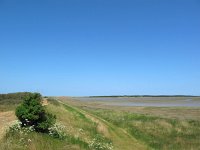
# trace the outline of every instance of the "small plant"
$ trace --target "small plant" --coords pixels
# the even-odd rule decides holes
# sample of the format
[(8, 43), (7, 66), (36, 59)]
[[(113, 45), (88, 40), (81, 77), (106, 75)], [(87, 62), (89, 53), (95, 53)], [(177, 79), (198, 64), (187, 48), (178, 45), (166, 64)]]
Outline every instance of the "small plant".
[(39, 93), (29, 93), (24, 99), (22, 104), (16, 108), (16, 115), (18, 118), (22, 123), (21, 125), (22, 127), (27, 126), (33, 126), (36, 131), (39, 132), (48, 132), (48, 129), (55, 123), (56, 117), (57, 116), (47, 113), (41, 103), (42, 97)]
[(13, 122), (11, 126), (9, 126), (9, 131), (12, 133), (16, 132), (21, 131), (25, 133), (29, 133), (35, 131), (34, 126), (35, 125), (31, 126), (25, 127), (27, 126), (21, 127), (22, 124), (23, 123), (17, 120)]
[(18, 140), (18, 144), (22, 145), (23, 146), (28, 146), (28, 144), (32, 141), (30, 140), (32, 139), (28, 138), (30, 133), (36, 130), (33, 128), (35, 127), (31, 126), (25, 127), (27, 126), (21, 127), (22, 124), (23, 123), (17, 120), (13, 122), (9, 127), (7, 131), (7, 136), (10, 137), (8, 136), (13, 136)]
[(113, 147), (112, 142), (104, 137), (103, 137), (100, 135), (98, 133), (92, 141), (90, 141), (89, 146), (89, 148), (96, 150), (113, 150)]
[(23, 124), (19, 121), (17, 120), (13, 122), (12, 123), (9, 127), (9, 130), (7, 130), (11, 133), (13, 133), (21, 130), (21, 124)]
[(66, 137), (66, 133), (65, 135), (64, 129), (67, 128), (63, 125), (59, 123), (54, 124), (52, 127), (49, 128), (49, 135), (55, 138), (61, 139), (65, 139)]

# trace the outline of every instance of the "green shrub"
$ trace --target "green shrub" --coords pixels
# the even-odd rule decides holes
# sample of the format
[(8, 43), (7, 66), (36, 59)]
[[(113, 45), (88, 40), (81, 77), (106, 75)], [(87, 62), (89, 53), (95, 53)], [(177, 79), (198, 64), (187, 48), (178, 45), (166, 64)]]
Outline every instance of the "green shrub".
[(22, 127), (25, 126), (33, 126), (36, 132), (48, 132), (48, 128), (49, 128), (55, 123), (56, 117), (57, 116), (47, 113), (41, 103), (42, 97), (39, 93), (30, 93), (23, 99), (23, 103), (16, 108), (16, 115), (18, 118), (22, 123)]

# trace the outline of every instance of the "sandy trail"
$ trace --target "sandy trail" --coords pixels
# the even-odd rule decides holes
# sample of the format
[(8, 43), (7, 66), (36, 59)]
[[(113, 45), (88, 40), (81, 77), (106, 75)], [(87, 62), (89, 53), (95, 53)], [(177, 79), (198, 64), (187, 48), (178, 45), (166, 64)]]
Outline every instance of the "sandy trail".
[(115, 147), (113, 148), (116, 150), (120, 150), (124, 149), (129, 150), (143, 150), (148, 148), (134, 138), (123, 129), (116, 126), (99, 117), (84, 111), (80, 110), (86, 117), (90, 118), (90, 119), (98, 124), (97, 128), (104, 129), (99, 131), (105, 135), (105, 136), (110, 138), (112, 140)]
[(43, 98), (42, 102), (42, 106), (44, 106), (48, 105), (48, 102), (47, 98)]
[(8, 111), (4, 112), (0, 112), (0, 140), (2, 138), (5, 133), (6, 129), (7, 126), (8, 128), (8, 126), (12, 121), (16, 120), (16, 119), (15, 115), (13, 111)]

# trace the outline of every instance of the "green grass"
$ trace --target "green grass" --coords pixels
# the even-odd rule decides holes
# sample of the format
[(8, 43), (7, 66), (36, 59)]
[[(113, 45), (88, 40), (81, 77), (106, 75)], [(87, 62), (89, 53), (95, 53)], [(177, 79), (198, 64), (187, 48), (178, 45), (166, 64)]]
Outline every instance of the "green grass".
[(104, 139), (105, 144), (106, 142), (110, 143), (111, 142), (110, 139), (105, 138), (102, 134), (97, 131), (97, 124), (91, 120), (92, 119), (86, 117), (84, 113), (82, 113), (79, 109), (74, 107), (67, 104), (57, 103), (59, 101), (55, 102), (49, 102), (53, 104), (54, 105), (49, 105), (47, 108), (48, 111), (54, 114), (57, 114), (57, 117), (60, 122), (65, 125), (68, 129), (66, 132), (71, 136), (70, 140), (68, 139), (71, 143), (72, 144), (78, 144), (79, 146), (82, 145), (82, 147), (87, 149), (89, 148), (88, 145), (90, 142), (91, 141), (97, 137), (97, 135), (103, 139)]
[(90, 109), (86, 111), (88, 111), (106, 120), (119, 127), (124, 129), (134, 137), (139, 140), (142, 141), (147, 144), (150, 148), (155, 149), (200, 149), (200, 121), (196, 120), (183, 120), (163, 118), (153, 116), (138, 114), (131, 113), (118, 111), (106, 110), (101, 109), (97, 110), (93, 109)]
[[(12, 134), (7, 134), (7, 135), (4, 139), (1, 144), (1, 148), (0, 149), (5, 150), (13, 150), (17, 149), (22, 150), (28, 150), (26, 149), (33, 150), (53, 150), (57, 149), (61, 150), (70, 149), (87, 149), (88, 145), (84, 142), (79, 139), (76, 139), (72, 137), (68, 136), (67, 135), (67, 139), (63, 141), (63, 140), (56, 139), (46, 134), (38, 133), (33, 132), (24, 137), (16, 133)], [(28, 139), (31, 139), (30, 143), (29, 141), (28, 143)]]
[[(71, 108), (73, 108), (73, 111), (77, 111), (83, 114), (89, 118), (93, 120), (96, 120), (97, 123), (101, 130), (102, 128), (103, 130), (103, 135), (105, 135), (105, 136), (110, 138), (106, 140), (108, 141), (106, 142), (112, 141), (113, 143), (114, 149), (119, 150), (123, 149), (126, 150), (140, 149), (141, 150), (146, 149), (146, 145), (144, 145), (128, 134), (123, 131), (123, 129), (119, 128), (111, 123), (106, 121), (103, 119), (97, 116), (87, 112), (82, 109), (75, 107), (70, 105), (70, 107)], [(63, 105), (67, 105), (69, 106), (69, 104), (64, 103), (66, 104)], [(96, 135), (98, 134), (95, 134), (95, 138), (96, 140)], [(100, 132), (101, 133), (102, 129)], [(98, 137), (97, 139), (99, 139)], [(97, 143), (99, 143), (98, 141)], [(90, 129), (91, 131), (91, 128)]]
[[(0, 150), (11, 150), (15, 149), (24, 150), (59, 150), (71, 150), (75, 149), (79, 150), (79, 149), (83, 150), (94, 149), (90, 147), (89, 146), (90, 142), (97, 137), (101, 137), (98, 139), (103, 139), (101, 144), (108, 143), (112, 142), (111, 141), (110, 139), (105, 138), (102, 134), (97, 131), (97, 124), (88, 118), (82, 113), (75, 108), (65, 104), (56, 103), (58, 102), (50, 99), (49, 104), (49, 105), (45, 106), (45, 109), (49, 112), (53, 114), (56, 114), (57, 118), (57, 122), (61, 123), (62, 125), (66, 126), (66, 129), (64, 129), (66, 136), (64, 140), (54, 138), (50, 136), (47, 134), (32, 132), (27, 135), (23, 134), (20, 134), (20, 132), (11, 133), (9, 130), (6, 135), (0, 142)], [(28, 142), (28, 139), (32, 140), (30, 141), (32, 142)]]
[(84, 137), (86, 138), (90, 138), (94, 136), (94, 135), (98, 133), (97, 130), (97, 124), (92, 121), (89, 119), (85, 117), (85, 115), (80, 112), (73, 107), (70, 106), (66, 104), (65, 105), (61, 104), (59, 106), (55, 105), (49, 105), (47, 108), (48, 112), (52, 113), (57, 115), (57, 119), (63, 123), (66, 126), (71, 129), (70, 130), (71, 134), (79, 136), (81, 136), (83, 135), (79, 133), (79, 130), (83, 130), (84, 132)]
[[(200, 120), (196, 119), (178, 119), (153, 115), (139, 114), (132, 112), (99, 108), (78, 107), (66, 102), (62, 103), (52, 98), (48, 98), (49, 104), (44, 108), (49, 112), (57, 115), (57, 121), (65, 126), (64, 132), (66, 133), (66, 138), (62, 140), (54, 138), (46, 134), (32, 132), (24, 137), (18, 133), (13, 134), (8, 132), (0, 142), (0, 150), (56, 150), (95, 150), (101, 149), (100, 146), (112, 143), (115, 150), (150, 149), (160, 150), (160, 149), (186, 150), (191, 149), (196, 150), (200, 149)], [(8, 102), (6, 105), (0, 105), (0, 108), (5, 106), (5, 111), (14, 109), (16, 105)], [(105, 128), (108, 131), (99, 132), (99, 127)], [(97, 142), (91, 148), (91, 141)], [(31, 138), (31, 143), (26, 141)], [(21, 137), (25, 139), (20, 142)], [(108, 136), (104, 135), (107, 132)]]

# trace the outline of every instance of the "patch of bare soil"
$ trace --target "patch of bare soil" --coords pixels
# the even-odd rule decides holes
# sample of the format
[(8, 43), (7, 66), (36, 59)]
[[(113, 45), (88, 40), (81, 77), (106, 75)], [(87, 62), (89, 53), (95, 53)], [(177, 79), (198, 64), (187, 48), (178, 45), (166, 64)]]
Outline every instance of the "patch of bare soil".
[(42, 100), (42, 104), (43, 106), (48, 105), (48, 101), (47, 98), (45, 98)]

